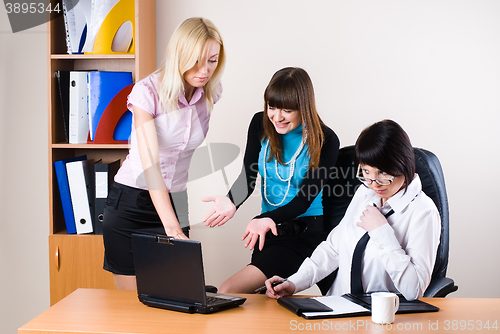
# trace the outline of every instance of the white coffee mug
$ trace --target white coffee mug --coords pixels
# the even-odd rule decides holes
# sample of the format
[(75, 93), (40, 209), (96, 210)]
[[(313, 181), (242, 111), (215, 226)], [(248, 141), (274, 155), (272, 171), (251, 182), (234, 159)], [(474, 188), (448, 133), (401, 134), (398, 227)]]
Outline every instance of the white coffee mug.
[(379, 324), (392, 324), (395, 320), (395, 314), (399, 307), (399, 297), (395, 293), (387, 292), (378, 292), (371, 294), (371, 313), (373, 322)]

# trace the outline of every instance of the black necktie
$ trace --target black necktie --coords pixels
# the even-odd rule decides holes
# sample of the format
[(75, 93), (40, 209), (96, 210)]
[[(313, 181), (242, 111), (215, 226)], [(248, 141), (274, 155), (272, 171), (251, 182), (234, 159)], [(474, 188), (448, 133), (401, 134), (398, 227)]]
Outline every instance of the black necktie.
[[(357, 244), (354, 251), (351, 269), (351, 293), (359, 295), (364, 294), (364, 291), (362, 281), (362, 261), (365, 249), (370, 237), (367, 231), (360, 239)], [(395, 212), (391, 209), (384, 217), (387, 218)]]

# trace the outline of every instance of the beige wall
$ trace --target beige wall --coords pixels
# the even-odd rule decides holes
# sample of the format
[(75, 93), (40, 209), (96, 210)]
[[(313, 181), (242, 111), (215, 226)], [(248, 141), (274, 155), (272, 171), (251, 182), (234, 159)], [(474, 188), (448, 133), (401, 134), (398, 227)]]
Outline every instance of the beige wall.
[[(353, 144), (361, 129), (378, 120), (391, 117), (407, 130), (415, 146), (424, 147), (436, 153), (441, 160), (447, 183), (451, 214), (451, 243), (448, 275), (461, 287), (454, 297), (500, 297), (497, 279), (500, 275), (499, 251), (494, 238), (500, 234), (499, 219), (496, 213), (495, 192), (500, 186), (500, 179), (494, 176), (496, 167), (500, 165), (498, 125), (500, 118), (500, 46), (500, 2), (493, 0), (350, 1), (328, 0), (269, 0), (247, 1), (157, 0), (157, 65), (162, 63), (164, 49), (175, 26), (189, 16), (203, 16), (211, 19), (223, 33), (227, 49), (228, 61), (224, 79), (224, 96), (214, 110), (208, 142), (229, 142), (244, 148), (248, 123), (255, 112), (261, 110), (263, 91), (274, 71), (286, 66), (298, 66), (308, 70), (315, 86), (318, 108), (323, 119), (340, 137), (342, 146)], [(0, 332), (10, 333), (49, 306), (47, 243), (48, 224), (46, 122), (46, 39), (43, 26), (12, 35), (4, 9), (0, 9), (0, 152), (3, 158), (0, 167), (0, 262), (1, 274)], [(228, 276), (245, 265), (251, 256), (240, 240), (247, 221), (259, 212), (259, 197), (253, 196), (225, 227), (210, 230), (197, 222), (206, 209), (195, 196), (224, 191), (219, 183), (212, 188), (198, 188), (191, 198), (193, 238), (203, 241), (207, 283), (218, 285)]]
[(18, 328), (49, 306), (48, 241), (48, 217), (47, 94), (46, 25), (23, 32), (12, 34), (5, 10), (1, 5), (0, 15), (0, 201), (0, 333), (16, 333)]

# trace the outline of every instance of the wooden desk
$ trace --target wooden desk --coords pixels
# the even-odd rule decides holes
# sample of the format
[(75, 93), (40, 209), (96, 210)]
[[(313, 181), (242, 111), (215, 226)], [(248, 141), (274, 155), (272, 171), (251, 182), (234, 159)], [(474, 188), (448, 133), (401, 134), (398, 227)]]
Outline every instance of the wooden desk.
[(311, 321), (298, 317), (264, 295), (243, 295), (248, 299), (243, 306), (209, 315), (181, 313), (148, 307), (139, 302), (135, 291), (104, 290), (96, 289), (79, 289), (19, 329), (19, 334), (90, 333), (217, 333), (265, 333), (310, 332), (314, 330), (320, 332), (337, 331), (361, 333), (399, 332), (410, 333), (428, 333), (473, 332), (500, 333), (500, 299), (458, 299), (454, 298), (434, 299), (422, 299), (439, 307), (441, 311), (434, 313), (396, 315), (395, 324), (384, 326), (372, 324), (370, 317), (328, 319)]

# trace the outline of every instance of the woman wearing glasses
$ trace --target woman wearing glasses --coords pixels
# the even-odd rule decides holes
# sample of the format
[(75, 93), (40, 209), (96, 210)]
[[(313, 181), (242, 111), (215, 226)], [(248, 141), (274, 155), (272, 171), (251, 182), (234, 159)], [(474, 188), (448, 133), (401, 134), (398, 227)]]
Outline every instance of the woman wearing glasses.
[[(280, 280), (280, 277), (274, 277), (266, 281), (267, 295), (272, 298), (277, 298), (301, 291), (311, 286), (338, 268), (338, 275), (327, 295), (341, 295), (347, 293), (369, 293), (379, 291), (388, 291), (402, 294), (408, 300), (421, 298), (430, 282), (440, 238), (440, 215), (432, 200), (423, 193), (419, 177), (415, 172), (415, 160), (412, 145), (405, 131), (395, 121), (383, 120), (365, 129), (360, 135), (355, 146), (355, 160), (358, 165), (358, 179), (365, 185), (358, 188), (343, 218), (337, 227), (332, 230), (327, 239), (317, 247), (311, 256), (304, 261), (298, 271), (281, 284), (271, 288), (271, 283)], [(366, 246), (360, 267), (359, 290), (355, 291), (355, 279), (351, 272), (355, 272), (353, 256), (359, 241), (365, 234)]]

